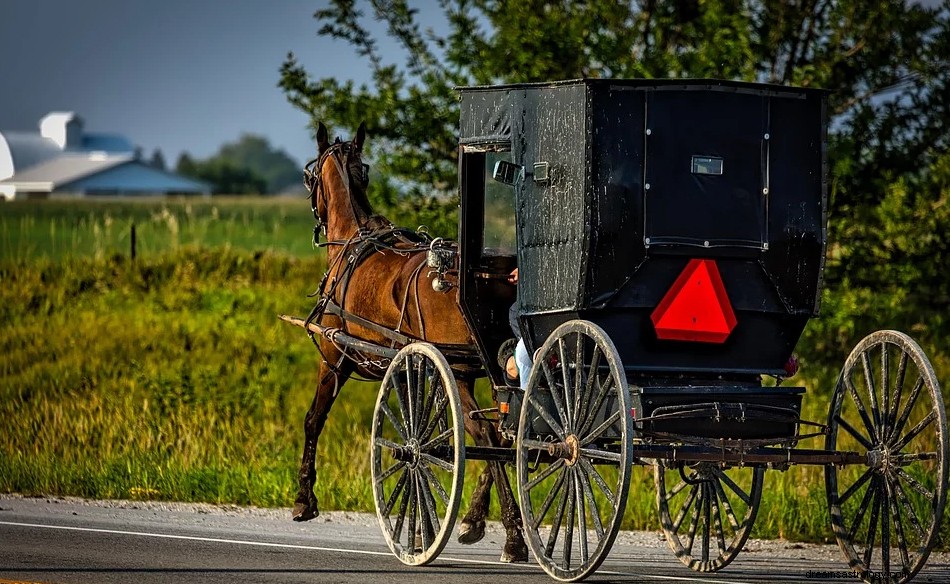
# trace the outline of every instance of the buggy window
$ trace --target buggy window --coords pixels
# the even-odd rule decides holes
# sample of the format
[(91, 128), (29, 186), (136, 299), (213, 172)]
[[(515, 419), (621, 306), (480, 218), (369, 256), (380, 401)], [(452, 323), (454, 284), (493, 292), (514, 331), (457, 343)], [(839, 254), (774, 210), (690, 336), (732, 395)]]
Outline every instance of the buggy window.
[(512, 162), (511, 151), (494, 151), (485, 153), (484, 176), (484, 208), (483, 247), (485, 251), (491, 255), (513, 255), (515, 251), (515, 218), (514, 189), (510, 186), (493, 180), (492, 173), (496, 163), (500, 160)]

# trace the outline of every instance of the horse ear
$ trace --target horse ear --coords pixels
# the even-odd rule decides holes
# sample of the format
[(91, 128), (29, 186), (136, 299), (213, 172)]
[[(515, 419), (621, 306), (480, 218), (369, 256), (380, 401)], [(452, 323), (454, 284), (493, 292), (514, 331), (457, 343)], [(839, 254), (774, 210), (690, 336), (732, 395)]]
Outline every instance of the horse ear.
[(316, 136), (317, 140), (318, 149), (318, 153), (322, 155), (323, 153), (330, 145), (328, 135), (328, 131), (325, 125), (321, 122), (319, 122)]
[(364, 120), (360, 125), (358, 129), (355, 138), (352, 140), (357, 150), (358, 151), (362, 151), (363, 145), (365, 141), (366, 133), (366, 124)]

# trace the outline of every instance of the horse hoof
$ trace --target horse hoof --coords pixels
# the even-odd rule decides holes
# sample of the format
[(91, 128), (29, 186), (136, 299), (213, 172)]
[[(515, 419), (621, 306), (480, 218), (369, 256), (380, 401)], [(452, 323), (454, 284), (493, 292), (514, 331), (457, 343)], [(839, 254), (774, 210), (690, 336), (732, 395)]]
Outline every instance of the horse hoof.
[(464, 521), (460, 524), (458, 532), (458, 542), (467, 545), (474, 544), (484, 538), (486, 524), (484, 520), (481, 520), (476, 522), (470, 522)]
[(516, 550), (511, 550), (505, 549), (505, 551), (501, 552), (501, 562), (504, 564), (521, 564), (528, 561), (528, 549), (526, 545), (524, 548)]
[(510, 545), (506, 544), (500, 559), (501, 563), (523, 563), (528, 561), (528, 551), (525, 543), (521, 541), (520, 545)]
[(293, 510), (293, 520), (298, 522), (309, 521), (319, 516), (319, 511), (315, 503), (310, 504), (304, 503), (296, 503)]

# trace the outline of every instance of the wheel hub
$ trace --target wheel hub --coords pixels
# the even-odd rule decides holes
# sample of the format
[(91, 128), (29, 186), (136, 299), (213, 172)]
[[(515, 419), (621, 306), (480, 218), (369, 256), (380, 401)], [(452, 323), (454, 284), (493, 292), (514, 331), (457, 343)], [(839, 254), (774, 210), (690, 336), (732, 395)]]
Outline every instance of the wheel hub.
[(562, 442), (553, 443), (548, 446), (548, 453), (553, 456), (563, 459), (567, 462), (568, 466), (572, 466), (576, 464), (579, 458), (580, 450), (580, 445), (578, 439), (575, 435), (571, 434)]
[(416, 468), (421, 457), (421, 446), (418, 440), (414, 438), (412, 438), (404, 445), (392, 449), (392, 454), (395, 459), (409, 464), (410, 468)]

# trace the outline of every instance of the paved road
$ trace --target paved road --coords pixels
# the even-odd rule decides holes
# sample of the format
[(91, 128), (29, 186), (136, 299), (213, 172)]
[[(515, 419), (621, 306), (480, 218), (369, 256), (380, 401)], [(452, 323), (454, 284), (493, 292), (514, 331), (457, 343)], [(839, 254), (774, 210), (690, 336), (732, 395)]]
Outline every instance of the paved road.
[[(302, 525), (289, 521), (289, 511), (202, 505), (91, 501), (0, 496), (0, 583), (17, 582), (69, 583), (80, 582), (145, 584), (173, 582), (204, 583), (308, 583), (323, 582), (364, 584), (440, 582), (485, 584), (515, 579), (520, 583), (553, 583), (536, 564), (506, 565), (497, 562), (504, 533), (493, 524), (484, 540), (471, 547), (452, 542), (434, 564), (421, 568), (404, 567), (388, 552), (372, 515), (332, 512)], [(845, 569), (836, 547), (775, 542), (750, 541), (742, 555), (724, 571), (713, 575), (694, 574), (679, 563), (656, 532), (623, 532), (599, 572), (587, 581), (632, 583), (713, 582), (722, 584), (808, 582), (828, 581), (808, 577), (809, 571)], [(950, 554), (936, 554), (914, 582), (950, 582)]]

